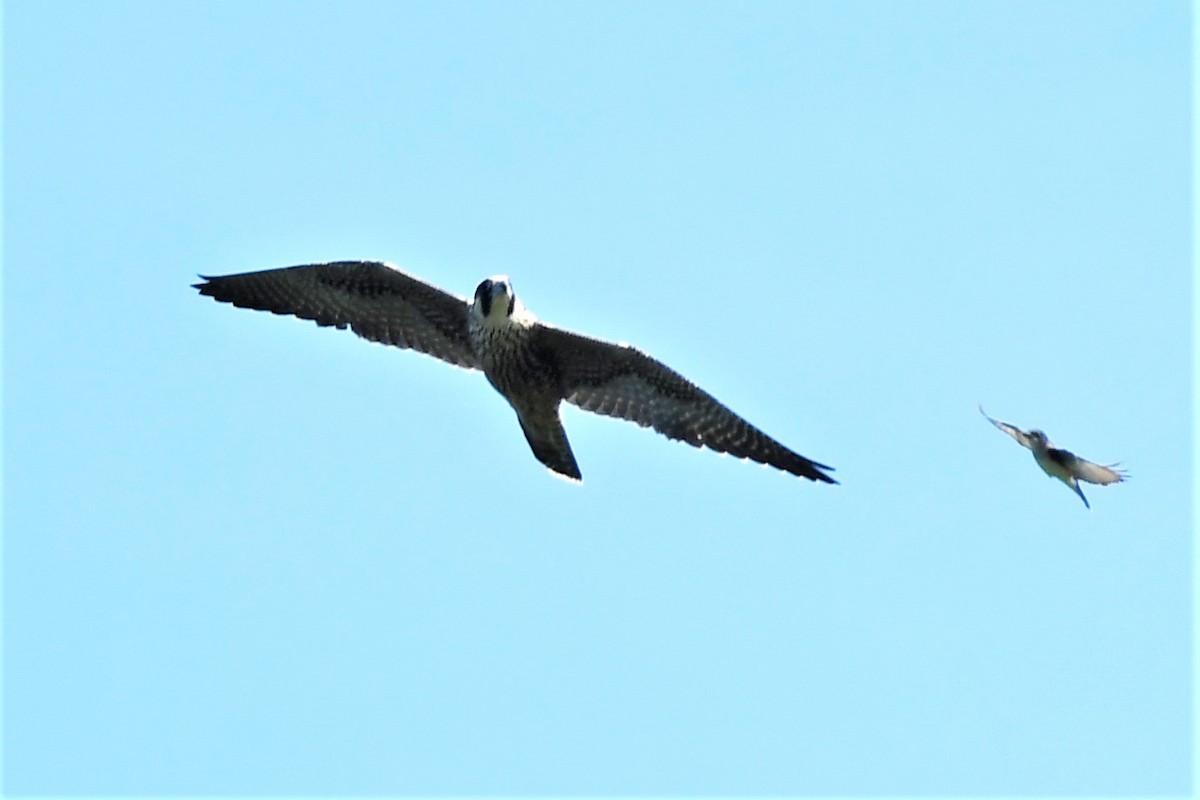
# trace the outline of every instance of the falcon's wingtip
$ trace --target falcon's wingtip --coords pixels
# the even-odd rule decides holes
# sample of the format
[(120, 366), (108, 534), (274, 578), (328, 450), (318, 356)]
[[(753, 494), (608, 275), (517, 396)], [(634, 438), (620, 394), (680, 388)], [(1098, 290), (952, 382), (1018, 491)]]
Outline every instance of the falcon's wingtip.
[(583, 481), (582, 475), (577, 472), (576, 474), (568, 474), (551, 467), (547, 467), (547, 471), (553, 476), (567, 483), (574, 485), (582, 485)]
[(801, 474), (801, 476), (815, 482), (822, 482), (833, 485), (840, 485), (840, 481), (825, 473), (835, 471), (834, 467), (816, 462), (809, 461), (809, 470)]

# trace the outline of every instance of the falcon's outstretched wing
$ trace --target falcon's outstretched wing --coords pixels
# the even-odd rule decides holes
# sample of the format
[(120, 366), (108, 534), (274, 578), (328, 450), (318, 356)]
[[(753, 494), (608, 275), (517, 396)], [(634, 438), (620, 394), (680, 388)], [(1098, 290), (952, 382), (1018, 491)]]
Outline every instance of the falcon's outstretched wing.
[(671, 438), (771, 466), (800, 477), (828, 483), (838, 483), (822, 471), (834, 468), (809, 460), (775, 441), (669, 367), (633, 347), (605, 342), (541, 324), (533, 329), (531, 345), (545, 363), (554, 365), (565, 401), (591, 412), (631, 420)]
[(348, 261), (291, 267), (223, 276), (200, 276), (206, 282), (193, 285), (203, 294), (239, 307), (292, 315), (342, 329), (349, 327), (364, 339), (423, 352), (463, 368), (478, 369), (479, 364), (468, 337), (468, 305), (465, 299), (429, 285), (391, 265), (379, 262)]
[(1032, 449), (1031, 440), (1028, 433), (1008, 423), (1002, 422), (988, 416), (979, 403), (978, 408), (981, 414), (987, 419), (996, 427), (1010, 436), (1020, 444), (1028, 449)]
[(1117, 469), (1117, 464), (1107, 465), (1097, 464), (1077, 456), (1069, 451), (1058, 448), (1051, 448), (1047, 451), (1051, 459), (1065, 467), (1068, 471), (1078, 479), (1092, 484), (1105, 485), (1125, 481), (1129, 476), (1125, 470)]

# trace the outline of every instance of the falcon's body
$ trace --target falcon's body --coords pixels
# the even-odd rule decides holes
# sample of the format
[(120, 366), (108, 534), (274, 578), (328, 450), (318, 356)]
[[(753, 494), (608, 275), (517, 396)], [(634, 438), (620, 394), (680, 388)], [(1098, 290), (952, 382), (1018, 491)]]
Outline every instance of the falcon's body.
[(1039, 430), (1024, 431), (1010, 424), (991, 418), (980, 406), (979, 411), (995, 426), (1032, 451), (1035, 460), (1046, 474), (1063, 482), (1077, 494), (1089, 509), (1090, 504), (1079, 486), (1080, 481), (1103, 485), (1121, 482), (1128, 477), (1127, 473), (1116, 468), (1116, 464), (1106, 466), (1087, 461), (1066, 450), (1055, 447), (1048, 439), (1045, 433)]
[(773, 440), (670, 368), (632, 347), (600, 341), (540, 323), (517, 299), (507, 278), (500, 275), (481, 282), (472, 302), (431, 286), (390, 265), (376, 262), (334, 262), (215, 277), (195, 286), (201, 293), (235, 305), (314, 320), (320, 325), (347, 327), (366, 339), (424, 352), (467, 369), (480, 369), (515, 410), (532, 452), (545, 466), (568, 479), (582, 479), (561, 423), (558, 406), (564, 400), (588, 411), (635, 421), (668, 437), (762, 463), (810, 480), (837, 483), (822, 471), (833, 468), (806, 459)]

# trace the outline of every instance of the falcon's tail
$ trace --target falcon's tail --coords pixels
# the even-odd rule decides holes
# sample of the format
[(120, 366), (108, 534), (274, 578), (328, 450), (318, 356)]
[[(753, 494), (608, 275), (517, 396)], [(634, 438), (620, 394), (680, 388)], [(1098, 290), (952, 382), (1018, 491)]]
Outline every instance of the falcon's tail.
[(557, 408), (553, 408), (549, 413), (517, 412), (522, 429), (535, 457), (543, 464), (555, 473), (574, 482), (582, 482), (582, 476), (566, 436)]

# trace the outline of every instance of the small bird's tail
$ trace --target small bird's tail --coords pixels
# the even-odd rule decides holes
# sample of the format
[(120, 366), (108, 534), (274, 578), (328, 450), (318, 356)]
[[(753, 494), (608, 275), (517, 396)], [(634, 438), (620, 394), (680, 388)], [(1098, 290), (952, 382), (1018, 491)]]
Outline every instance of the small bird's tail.
[(1090, 510), (1090, 504), (1082, 491), (1077, 479), (1072, 479), (1067, 485), (1071, 487), (1084, 503), (1086, 507)]

